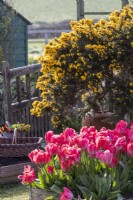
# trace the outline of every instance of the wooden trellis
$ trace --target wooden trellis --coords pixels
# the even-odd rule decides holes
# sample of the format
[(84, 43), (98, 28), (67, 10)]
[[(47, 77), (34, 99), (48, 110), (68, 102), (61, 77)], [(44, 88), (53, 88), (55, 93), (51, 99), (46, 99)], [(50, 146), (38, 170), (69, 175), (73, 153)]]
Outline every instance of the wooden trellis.
[[(111, 13), (109, 12), (85, 12), (84, 5), (84, 0), (76, 0), (77, 2), (77, 20), (79, 20), (85, 17), (85, 15), (107, 15)], [(129, 0), (122, 0), (122, 9), (125, 5), (129, 4)]]

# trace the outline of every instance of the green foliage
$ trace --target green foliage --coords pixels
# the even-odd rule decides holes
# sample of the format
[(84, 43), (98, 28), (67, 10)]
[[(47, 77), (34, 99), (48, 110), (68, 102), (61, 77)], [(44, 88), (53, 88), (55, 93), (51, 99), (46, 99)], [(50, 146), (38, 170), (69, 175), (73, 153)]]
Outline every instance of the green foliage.
[[(12, 42), (15, 36), (15, 32), (13, 35), (13, 28), (12, 24), (14, 17), (15, 11), (11, 8), (9, 8), (9, 6), (7, 6), (5, 2), (5, 6), (3, 3), (1, 7), (0, 18), (0, 36), (1, 34), (0, 39), (0, 66), (2, 60), (6, 60), (6, 56), (10, 53), (10, 50), (13, 45), (13, 43)], [(13, 2), (10, 2), (12, 1), (8, 2), (9, 5)]]

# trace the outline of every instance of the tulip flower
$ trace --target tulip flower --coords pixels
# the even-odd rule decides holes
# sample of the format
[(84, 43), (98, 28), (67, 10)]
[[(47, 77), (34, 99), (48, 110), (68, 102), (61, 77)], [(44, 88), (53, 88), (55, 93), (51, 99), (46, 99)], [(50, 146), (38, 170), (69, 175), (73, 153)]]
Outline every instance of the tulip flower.
[(23, 175), (19, 175), (18, 178), (21, 179), (22, 179), (22, 184), (30, 184), (34, 182), (35, 181), (35, 177), (36, 177), (34, 169), (30, 168), (32, 167), (28, 165), (29, 166), (24, 166), (24, 170)]
[(60, 200), (72, 200), (73, 196), (73, 192), (72, 194), (71, 190), (66, 187), (64, 187), (64, 192), (62, 193), (61, 194)]

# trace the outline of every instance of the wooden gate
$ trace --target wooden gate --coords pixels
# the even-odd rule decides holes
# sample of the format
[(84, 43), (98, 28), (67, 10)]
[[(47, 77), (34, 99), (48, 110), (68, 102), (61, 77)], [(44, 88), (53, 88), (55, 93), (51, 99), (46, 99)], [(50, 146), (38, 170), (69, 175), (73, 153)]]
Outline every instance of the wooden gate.
[[(31, 129), (30, 136), (43, 136), (46, 131), (50, 129), (51, 125), (50, 120), (50, 116), (48, 113), (41, 117), (32, 116), (30, 112), (31, 107), (34, 100), (37, 100), (41, 98), (38, 90), (34, 89), (34, 94), (32, 94), (32, 90), (31, 84), (33, 81), (30, 80), (34, 78), (34, 83), (36, 84), (36, 81), (40, 73), (40, 71), (41, 65), (37, 64), (25, 66), (17, 68), (10, 69), (8, 62), (4, 61), (2, 63), (3, 89), (3, 101), (4, 113), (5, 121), (9, 121), (11, 124), (19, 122), (22, 123), (30, 124), (31, 125)], [(15, 100), (13, 98), (13, 90), (15, 95), (16, 95)], [(12, 82), (14, 82), (14, 88), (10, 88), (12, 87)], [(22, 78), (24, 83), (23, 88), (22, 85)]]

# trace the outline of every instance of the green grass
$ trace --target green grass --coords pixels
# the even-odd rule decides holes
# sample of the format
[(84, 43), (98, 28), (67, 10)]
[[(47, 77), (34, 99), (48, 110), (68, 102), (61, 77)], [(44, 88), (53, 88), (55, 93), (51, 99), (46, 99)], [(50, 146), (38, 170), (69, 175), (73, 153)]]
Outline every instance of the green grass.
[(44, 43), (44, 39), (29, 39), (28, 42), (28, 53), (31, 54), (42, 54), (43, 49), (45, 44)]
[(28, 54), (29, 62), (32, 62), (38, 60), (38, 57), (42, 54), (45, 44), (44, 43), (44, 39), (29, 39), (28, 42)]
[(25, 186), (20, 183), (15, 183), (17, 184), (8, 184), (1, 186), (0, 187), (0, 200), (29, 200), (29, 191), (28, 186)]
[[(38, 22), (57, 22), (65, 20), (76, 20), (77, 18), (77, 9), (76, 0), (31, 0), (22, 0), (24, 1), (16, 0), (12, 0), (13, 4), (14, 4), (17, 11), (19, 12), (33, 23)], [(122, 5), (121, 0), (84, 0), (85, 6), (85, 11), (90, 11), (94, 12), (99, 11), (113, 11), (116, 9), (121, 9)], [(96, 18), (96, 16), (92, 16), (95, 18)]]

